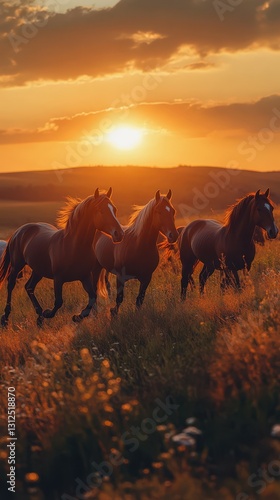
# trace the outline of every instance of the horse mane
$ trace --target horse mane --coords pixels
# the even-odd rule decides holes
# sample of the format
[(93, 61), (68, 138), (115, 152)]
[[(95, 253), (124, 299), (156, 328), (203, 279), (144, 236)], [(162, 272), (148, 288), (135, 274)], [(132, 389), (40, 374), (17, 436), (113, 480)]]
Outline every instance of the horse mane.
[(237, 200), (234, 204), (229, 207), (226, 212), (224, 222), (225, 227), (229, 228), (235, 225), (239, 222), (250, 203), (254, 198), (255, 197), (255, 193), (251, 193), (242, 198)]
[(75, 211), (77, 207), (82, 201), (80, 198), (70, 197), (72, 196), (67, 196), (65, 205), (59, 210), (56, 221), (57, 225), (59, 229), (66, 229), (73, 217)]
[(132, 236), (139, 237), (143, 228), (145, 223), (151, 219), (153, 210), (156, 204), (156, 198), (151, 199), (146, 205), (142, 206), (136, 205), (133, 206), (134, 211), (130, 217), (129, 222), (127, 226), (125, 226), (126, 232)]
[[(76, 220), (79, 215), (83, 214), (84, 210), (92, 203), (99, 204), (106, 196), (106, 191), (99, 191), (99, 197), (95, 198), (93, 194), (84, 199), (67, 196), (65, 205), (59, 210), (56, 221), (57, 225), (59, 229), (64, 229), (66, 235), (70, 232)], [(85, 219), (83, 224), (87, 225), (89, 221)]]

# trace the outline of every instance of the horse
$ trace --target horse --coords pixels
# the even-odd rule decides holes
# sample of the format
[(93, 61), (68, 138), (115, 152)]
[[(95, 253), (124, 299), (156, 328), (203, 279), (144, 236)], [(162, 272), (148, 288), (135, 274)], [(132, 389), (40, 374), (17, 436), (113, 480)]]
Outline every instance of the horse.
[(222, 278), (221, 284), (222, 290), (232, 284), (235, 288), (240, 289), (239, 270), (249, 271), (255, 256), (255, 245), (253, 238), (256, 225), (262, 228), (266, 231), (268, 239), (273, 239), (277, 237), (278, 231), (273, 215), (274, 204), (269, 197), (269, 188), (265, 193), (261, 194), (259, 189), (256, 193), (251, 193), (236, 202), (226, 213), (224, 225), (215, 220), (201, 219), (193, 221), (182, 230), (178, 241), (182, 268), (181, 291), (181, 299), (185, 301), (188, 284), (193, 282), (192, 273), (200, 260), (204, 265), (199, 277), (200, 293), (203, 293), (206, 281), (216, 270), (220, 270)]
[(157, 191), (154, 198), (147, 203), (144, 207), (135, 207), (135, 210), (130, 219), (128, 226), (124, 226), (124, 236), (122, 241), (118, 245), (114, 246), (109, 238), (105, 235), (97, 232), (94, 239), (93, 246), (96, 259), (95, 264), (92, 270), (94, 291), (97, 292), (97, 286), (102, 296), (107, 296), (106, 283), (106, 271), (116, 275), (117, 279), (117, 294), (115, 307), (110, 309), (112, 316), (116, 316), (123, 301), (124, 297), (124, 287), (126, 282), (131, 279), (137, 279), (140, 283), (139, 292), (136, 301), (136, 306), (139, 310), (144, 301), (145, 295), (153, 274), (159, 263), (159, 254), (157, 246), (157, 239), (160, 232), (165, 235), (170, 243), (176, 242), (178, 235), (175, 225), (175, 211), (171, 203), (172, 190), (169, 190), (166, 196), (160, 195), (160, 191)]
[[(89, 315), (95, 300), (94, 292), (92, 284), (91, 272), (94, 262), (94, 254), (92, 245), (95, 234), (97, 230), (110, 235), (110, 241), (117, 243), (123, 239), (123, 231), (116, 217), (116, 209), (111, 200), (112, 188), (105, 194), (100, 194), (98, 189), (90, 196), (83, 200), (68, 197), (67, 205), (60, 211), (58, 218), (58, 227), (45, 223), (29, 223), (20, 227), (10, 238), (0, 264), (0, 284), (8, 276), (8, 293), (5, 311), (1, 319), (1, 325), (6, 327), (11, 310), (11, 298), (18, 274), (26, 264), (31, 268), (32, 272), (25, 286), (28, 295), (38, 316), (37, 321), (38, 326), (42, 326), (44, 318), (53, 318), (58, 310), (63, 305), (62, 290), (64, 282), (80, 281), (88, 295), (89, 302), (79, 315), (73, 315), (73, 321), (78, 322)], [(53, 309), (43, 310), (34, 294), (35, 288), (43, 277), (54, 280), (54, 288), (55, 300)]]

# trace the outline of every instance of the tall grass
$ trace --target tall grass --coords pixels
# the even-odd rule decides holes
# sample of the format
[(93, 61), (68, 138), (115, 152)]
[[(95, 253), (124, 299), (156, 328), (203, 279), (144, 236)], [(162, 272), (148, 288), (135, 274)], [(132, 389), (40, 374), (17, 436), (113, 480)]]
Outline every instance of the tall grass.
[[(221, 296), (218, 272), (209, 280), (205, 297), (200, 297), (197, 290), (190, 292), (184, 305), (179, 301), (180, 277), (164, 261), (155, 273), (142, 310), (135, 311), (137, 284), (132, 282), (126, 286), (126, 297), (118, 318), (111, 321), (108, 301), (99, 300), (99, 313), (78, 325), (71, 324), (71, 316), (84, 305), (86, 298), (78, 284), (66, 285), (64, 307), (53, 320), (46, 320), (42, 329), (37, 328), (35, 314), (25, 292), (23, 281), (18, 283), (13, 299), (13, 307), (10, 326), (1, 332), (0, 352), (1, 372), (1, 436), (7, 435), (7, 387), (15, 386), (17, 402), (17, 494), (20, 499), (31, 499), (31, 488), (35, 497), (55, 499), (66, 493), (75, 497), (78, 477), (87, 486), (87, 478), (95, 472), (96, 488), (92, 484), (85, 498), (123, 498), (234, 499), (241, 492), (257, 499), (257, 487), (248, 484), (248, 477), (280, 456), (279, 442), (270, 436), (272, 426), (280, 422), (279, 379), (280, 273), (280, 241), (274, 241), (259, 249), (250, 276), (246, 278), (241, 294), (230, 291)], [(145, 419), (152, 419), (159, 400), (164, 403), (169, 397), (178, 406), (150, 434), (145, 433), (134, 452), (128, 439), (134, 437), (133, 428), (142, 426)], [(196, 418), (194, 425), (202, 432), (190, 446), (174, 441), (173, 437), (184, 429), (188, 418)], [(279, 484), (271, 474), (265, 482), (264, 498), (280, 498)], [(47, 308), (53, 300), (51, 283), (47, 281), (38, 286), (38, 296)], [(2, 482), (6, 481), (7, 459), (6, 441), (2, 439), (0, 449)], [(108, 477), (104, 477), (91, 464), (112, 463), (112, 455), (119, 458), (118, 464), (108, 469)], [(2, 290), (0, 308), (4, 308), (5, 294)]]

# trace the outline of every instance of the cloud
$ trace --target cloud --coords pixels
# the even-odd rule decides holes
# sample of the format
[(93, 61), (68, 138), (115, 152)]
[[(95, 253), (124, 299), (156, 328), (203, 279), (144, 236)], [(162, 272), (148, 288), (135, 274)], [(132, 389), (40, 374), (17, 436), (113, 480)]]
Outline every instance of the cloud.
[(236, 103), (206, 106), (196, 102), (185, 102), (141, 104), (124, 108), (112, 109), (92, 113), (82, 113), (69, 117), (53, 118), (41, 127), (34, 130), (0, 130), (0, 144), (65, 141), (69, 142), (91, 137), (96, 144), (100, 144), (109, 130), (114, 127), (125, 124), (132, 124), (150, 131), (163, 131), (173, 134), (179, 134), (184, 137), (204, 137), (214, 135), (222, 137), (228, 137), (239, 136), (244, 138), (244, 134), (257, 134), (264, 129), (270, 127), (273, 118), (275, 127), (275, 132), (280, 131), (280, 95), (272, 95), (251, 103)]
[(1, 2), (0, 9), (0, 82), (4, 85), (22, 85), (29, 81), (42, 80), (60, 80), (75, 79), (83, 75), (94, 77), (122, 72), (132, 69), (140, 69), (144, 71), (162, 67), (185, 46), (201, 56), (226, 50), (234, 52), (239, 50), (266, 46), (278, 51), (280, 46), (280, 0), (267, 1), (261, 0), (244, 0), (223, 12), (223, 22), (218, 5), (229, 5), (228, 1), (197, 0), (121, 0), (114, 7), (100, 10), (79, 7), (60, 13), (35, 6), (33, 1), (29, 0), (24, 6), (20, 3)]

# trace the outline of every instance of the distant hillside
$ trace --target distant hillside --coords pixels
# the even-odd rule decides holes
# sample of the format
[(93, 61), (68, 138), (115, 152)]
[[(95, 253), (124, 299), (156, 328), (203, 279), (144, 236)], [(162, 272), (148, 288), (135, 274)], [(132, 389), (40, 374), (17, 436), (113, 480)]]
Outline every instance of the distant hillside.
[(121, 216), (130, 213), (132, 204), (145, 204), (154, 194), (157, 189), (166, 192), (170, 187), (173, 192), (173, 202), (181, 211), (193, 209), (200, 212), (212, 210), (222, 210), (238, 198), (249, 192), (270, 187), (272, 197), (276, 203), (280, 203), (280, 172), (270, 172), (234, 171), (212, 167), (195, 167), (182, 166), (175, 168), (119, 167), (82, 167), (69, 170), (0, 174), (0, 200), (5, 201), (38, 202), (60, 202), (68, 195), (84, 197), (92, 193), (96, 187), (105, 188), (113, 187), (113, 197)]

